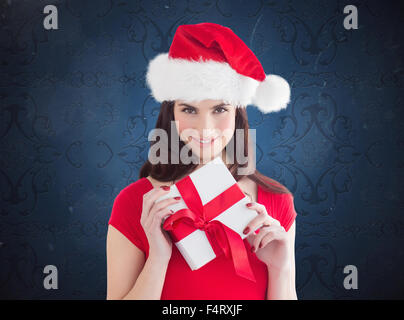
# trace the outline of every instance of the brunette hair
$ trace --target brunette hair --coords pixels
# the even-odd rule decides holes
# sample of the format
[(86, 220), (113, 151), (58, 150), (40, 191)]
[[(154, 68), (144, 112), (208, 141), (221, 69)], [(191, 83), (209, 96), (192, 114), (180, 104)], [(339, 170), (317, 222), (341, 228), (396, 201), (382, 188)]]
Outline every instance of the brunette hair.
[[(168, 142), (168, 164), (152, 164), (148, 159), (140, 169), (139, 178), (150, 176), (154, 179), (163, 182), (173, 181), (186, 176), (192, 172), (198, 165), (194, 163), (186, 164), (181, 163), (177, 164), (171, 164), (171, 146)], [(156, 124), (156, 129), (163, 129), (167, 133), (168, 141), (175, 139), (179, 139), (179, 150), (181, 150), (185, 145), (176, 132), (176, 137), (171, 137), (171, 131), (170, 129), (171, 121), (174, 121), (174, 109), (175, 101), (163, 101), (160, 110)], [(291, 193), (284, 185), (262, 174), (258, 170), (254, 169), (254, 171), (246, 176), (261, 186), (264, 190), (275, 193)], [(244, 107), (236, 107), (235, 124), (235, 129), (244, 129), (244, 146), (248, 146), (244, 150), (244, 156), (249, 157), (249, 146), (248, 129), (249, 129), (247, 113)], [(234, 163), (227, 165), (229, 170), (237, 182), (246, 175), (237, 174), (239, 168), (248, 167), (248, 162), (244, 164), (239, 164), (236, 157), (234, 157)], [(240, 144), (233, 140), (238, 138), (234, 133), (231, 142), (234, 147), (233, 154), (237, 154), (237, 146)], [(159, 141), (151, 141), (152, 146)], [(227, 146), (225, 148), (227, 153)]]

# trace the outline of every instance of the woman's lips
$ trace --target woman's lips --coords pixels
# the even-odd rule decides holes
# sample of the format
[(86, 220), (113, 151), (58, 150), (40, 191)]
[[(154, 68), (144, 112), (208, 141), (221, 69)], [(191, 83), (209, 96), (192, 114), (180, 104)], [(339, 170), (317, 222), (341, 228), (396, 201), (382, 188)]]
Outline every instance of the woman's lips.
[(191, 137), (193, 141), (194, 141), (200, 145), (200, 147), (207, 147), (212, 145), (213, 143), (218, 137), (206, 139), (200, 139), (193, 137)]

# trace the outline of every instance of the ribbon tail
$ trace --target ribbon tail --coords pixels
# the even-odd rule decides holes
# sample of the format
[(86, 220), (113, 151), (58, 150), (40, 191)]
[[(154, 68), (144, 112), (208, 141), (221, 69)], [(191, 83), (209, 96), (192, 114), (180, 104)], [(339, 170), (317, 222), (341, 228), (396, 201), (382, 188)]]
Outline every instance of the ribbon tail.
[(223, 234), (219, 232), (218, 233), (216, 228), (210, 228), (204, 231), (210, 244), (216, 256), (218, 257), (223, 254), (224, 254), (226, 258), (231, 258), (228, 247), (226, 245), (225, 239), (221, 239), (223, 238)]
[(227, 239), (227, 245), (223, 243), (223, 238), (216, 233), (216, 240), (222, 243), (220, 245), (227, 258), (232, 258), (232, 259), (236, 274), (249, 280), (256, 282), (254, 274), (251, 268), (246, 250), (245, 245), (240, 235), (225, 225), (221, 223), (218, 225), (225, 235), (225, 239)]
[(256, 280), (250, 265), (248, 257), (244, 243), (239, 234), (238, 234), (232, 230), (225, 226), (225, 231), (229, 240), (229, 244), (231, 252), (233, 258), (233, 262), (236, 273), (241, 276), (254, 282), (256, 282)]

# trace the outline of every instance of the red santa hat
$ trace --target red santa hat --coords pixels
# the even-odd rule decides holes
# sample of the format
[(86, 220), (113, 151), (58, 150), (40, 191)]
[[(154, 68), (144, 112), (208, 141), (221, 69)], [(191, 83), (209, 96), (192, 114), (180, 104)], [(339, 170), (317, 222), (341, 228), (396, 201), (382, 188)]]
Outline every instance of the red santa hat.
[(222, 100), (237, 107), (245, 107), (250, 104), (255, 105), (263, 113), (275, 112), (285, 108), (290, 101), (290, 87), (287, 81), (278, 75), (266, 75), (258, 59), (248, 47), (230, 28), (214, 23), (201, 23), (192, 25), (180, 25), (177, 29), (168, 53), (160, 53), (150, 61), (146, 76), (146, 81), (151, 90), (152, 95), (156, 101), (161, 102), (168, 100), (200, 101), (205, 99)]

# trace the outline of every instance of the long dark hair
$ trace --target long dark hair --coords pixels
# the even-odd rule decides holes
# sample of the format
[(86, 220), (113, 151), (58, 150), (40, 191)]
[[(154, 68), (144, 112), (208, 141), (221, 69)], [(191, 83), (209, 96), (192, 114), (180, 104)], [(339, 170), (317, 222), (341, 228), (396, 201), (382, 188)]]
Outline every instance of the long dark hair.
[[(139, 178), (143, 178), (149, 176), (159, 181), (164, 182), (174, 181), (178, 179), (187, 176), (199, 165), (194, 163), (186, 164), (181, 163), (177, 164), (171, 164), (171, 144), (168, 143), (168, 164), (152, 164), (148, 159), (140, 169)], [(161, 105), (160, 112), (156, 124), (156, 128), (165, 130), (167, 134), (169, 142), (175, 139), (179, 139), (179, 151), (185, 146), (184, 142), (180, 139), (177, 132), (175, 137), (171, 137), (171, 131), (170, 129), (171, 121), (174, 121), (174, 109), (175, 101), (164, 101)], [(258, 170), (254, 169), (252, 173), (246, 176), (261, 186), (264, 190), (275, 193), (291, 193), (284, 185), (260, 173)], [(249, 144), (248, 129), (249, 129), (247, 113), (244, 107), (237, 107), (235, 118), (235, 129), (243, 129), (244, 135), (244, 146), (248, 146), (244, 150), (244, 156), (249, 157)], [(234, 159), (233, 163), (227, 166), (237, 182), (246, 175), (237, 175), (238, 168), (248, 167), (248, 162), (240, 165), (237, 161), (237, 157), (233, 157)], [(233, 154), (237, 154), (237, 146), (240, 144), (233, 140), (237, 139), (235, 133), (228, 145), (232, 144), (234, 147)], [(159, 141), (151, 141), (152, 146)], [(227, 146), (225, 148), (227, 153)]]

